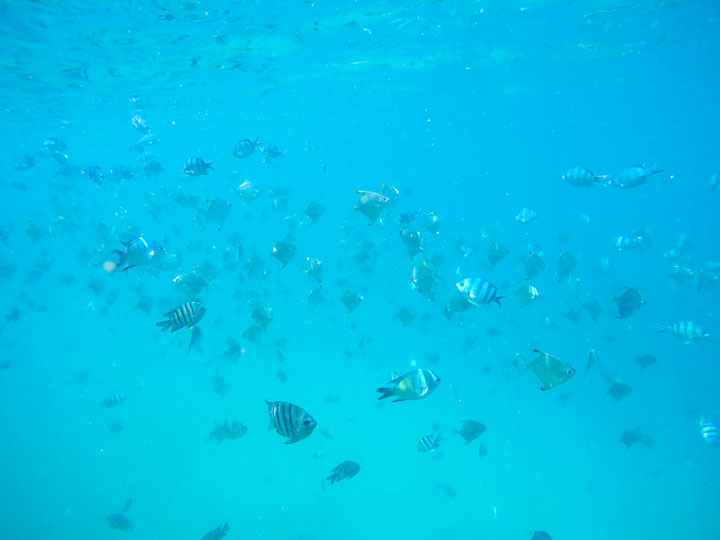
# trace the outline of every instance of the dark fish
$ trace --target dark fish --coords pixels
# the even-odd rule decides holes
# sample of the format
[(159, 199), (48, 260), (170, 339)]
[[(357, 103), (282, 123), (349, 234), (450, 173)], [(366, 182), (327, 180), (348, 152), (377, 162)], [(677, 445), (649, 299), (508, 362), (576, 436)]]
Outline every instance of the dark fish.
[(489, 265), (491, 269), (502, 260), (509, 254), (509, 249), (499, 243), (495, 240), (491, 238), (490, 244), (487, 255)]
[(619, 313), (617, 317), (621, 319), (627, 318), (631, 316), (646, 303), (645, 301), (641, 296), (638, 290), (634, 287), (627, 286), (623, 293), (613, 299), (617, 305)]
[(577, 264), (577, 261), (573, 255), (563, 250), (561, 253), (557, 263), (557, 272), (558, 282), (562, 281), (568, 278), (571, 272), (573, 271)]
[(454, 488), (448, 484), (442, 483), (436, 483), (436, 487), (439, 489), (452, 500), (456, 500), (457, 493), (456, 492)]
[(595, 322), (597, 322), (598, 318), (603, 311), (598, 300), (593, 298), (590, 298), (583, 303), (583, 307), (588, 313)]
[(134, 528), (133, 522), (126, 516), (122, 513), (116, 513), (107, 517), (107, 522), (111, 529), (130, 531)]
[(163, 332), (169, 331), (174, 332), (184, 327), (191, 328), (201, 320), (206, 312), (206, 308), (198, 301), (191, 301), (183, 304), (171, 311), (163, 315), (167, 319), (156, 323), (156, 326), (161, 327)]
[(192, 271), (180, 274), (174, 277), (172, 281), (175, 286), (183, 293), (190, 297), (197, 297), (203, 290), (209, 286), (209, 282), (206, 278), (203, 270), (194, 270)]
[(359, 464), (353, 461), (344, 461), (332, 469), (332, 473), (328, 476), (326, 480), (330, 481), (331, 485), (341, 480), (352, 478), (358, 473), (361, 468)]
[(623, 444), (629, 449), (635, 444), (639, 442), (644, 445), (648, 447), (652, 447), (653, 443), (652, 439), (646, 436), (638, 429), (625, 429), (623, 432), (619, 441)]
[(440, 382), (440, 378), (430, 370), (422, 369), (416, 369), (398, 377), (393, 378), (389, 383), (393, 386), (377, 388), (377, 392), (382, 395), (377, 399), (384, 399), (390, 397), (395, 397), (394, 402), (409, 400), (417, 400), (429, 396), (436, 389)]
[(531, 251), (529, 255), (523, 263), (525, 269), (526, 275), (526, 279), (531, 279), (537, 275), (545, 268), (545, 264), (541, 257), (535, 252)]
[(619, 172), (612, 176), (612, 182), (619, 187), (627, 189), (633, 188), (645, 184), (649, 181), (650, 176), (663, 172), (662, 170), (657, 170), (651, 167), (647, 167), (643, 165), (634, 165), (623, 168)]
[(424, 248), (423, 249), (420, 233), (412, 231), (408, 229), (404, 229), (399, 232), (402, 241), (406, 248), (408, 252), (410, 259), (413, 259), (418, 253), (422, 252)]
[(409, 209), (402, 212), (399, 217), (399, 223), (404, 226), (409, 226), (413, 224), (417, 216), (418, 212), (416, 209)]
[(424, 216), (421, 221), (422, 227), (428, 232), (432, 234), (439, 234), (439, 229), (442, 221), (434, 212), (430, 212)]
[(272, 402), (265, 400), (267, 406), (270, 419), (270, 429), (275, 429), (278, 434), (288, 439), (284, 444), (292, 444), (308, 437), (313, 431), (317, 425), (313, 417), (302, 408), (291, 403), (278, 401)]
[(592, 173), (589, 169), (582, 167), (576, 167), (567, 171), (562, 177), (562, 179), (573, 186), (582, 187), (589, 187), (599, 183), (599, 182), (607, 177), (605, 175), (597, 176)]
[(411, 282), (411, 286), (421, 294), (431, 299), (434, 298), (435, 291), (434, 287), (439, 278), (438, 272), (436, 271), (428, 261), (423, 261), (422, 263), (413, 267), (409, 276)]
[(114, 407), (119, 405), (123, 403), (126, 399), (126, 395), (123, 393), (115, 393), (106, 397), (100, 404), (101, 406), (106, 407)]
[(476, 439), (486, 431), (486, 426), (481, 423), (477, 421), (471, 420), (464, 420), (461, 424), (460, 428), (455, 431), (465, 439), (467, 445)]
[(286, 267), (290, 260), (294, 257), (296, 249), (296, 245), (293, 243), (285, 241), (274, 241), (271, 256), (277, 259), (282, 264), (282, 268)]
[(325, 210), (325, 206), (319, 203), (308, 200), (307, 205), (304, 211), (305, 215), (307, 215), (310, 220), (311, 224), (317, 223)]
[(274, 144), (268, 144), (260, 147), (260, 149), (263, 153), (263, 163), (268, 164), (272, 164), (273, 160), (279, 157), (284, 157), (284, 152), (279, 150), (279, 148)]
[(394, 186), (387, 184), (381, 183), (382, 191), (382, 195), (388, 198), (388, 202), (384, 205), (388, 215), (391, 214), (395, 207), (400, 197), (400, 193), (398, 189)]
[(396, 311), (395, 315), (400, 321), (403, 327), (411, 323), (416, 317), (415, 313), (408, 308), (403, 306), (399, 306)]
[(421, 437), (417, 443), (417, 447), (418, 451), (423, 452), (432, 452), (438, 449), (441, 441), (441, 437), (439, 433), (437, 434), (432, 434)]
[(191, 157), (186, 160), (183, 170), (184, 173), (191, 176), (195, 176), (206, 175), (209, 169), (213, 169), (212, 164), (215, 161), (213, 160), (206, 162), (200, 157)]
[(221, 525), (207, 533), (200, 540), (220, 540), (225, 537), (230, 529), (229, 523), (225, 523)]
[(348, 309), (348, 313), (352, 312), (364, 299), (364, 297), (356, 292), (345, 289), (343, 289), (343, 293), (340, 300), (343, 304)]
[(253, 324), (243, 332), (242, 337), (248, 341), (258, 345), (262, 342), (262, 338), (263, 330), (257, 324)]
[(536, 349), (533, 351), (538, 355), (530, 362), (529, 367), (541, 381), (542, 385), (540, 389), (546, 391), (569, 380), (575, 374), (575, 370), (568, 364), (557, 357)]
[(213, 380), (213, 389), (217, 394), (224, 397), (229, 389), (229, 386), (226, 381), (221, 375), (218, 368), (215, 373)]
[(86, 175), (90, 180), (98, 186), (102, 184), (104, 177), (103, 171), (99, 166), (93, 165), (82, 171), (82, 173)]
[(134, 497), (130, 496), (127, 500), (121, 512), (123, 514), (127, 513), (132, 506), (134, 502)]
[(531, 534), (531, 540), (552, 540), (552, 539), (548, 533), (543, 531), (533, 531)]
[(256, 306), (250, 313), (251, 318), (266, 332), (268, 324), (272, 321), (274, 317), (274, 313), (272, 309), (265, 304)]
[(641, 353), (634, 357), (635, 361), (637, 362), (641, 369), (645, 369), (650, 366), (657, 362), (657, 360), (654, 356), (649, 354)]
[(222, 424), (216, 424), (215, 426), (208, 436), (206, 441), (215, 438), (218, 444), (226, 439), (237, 439), (243, 436), (247, 431), (247, 427), (240, 422), (233, 420), (226, 419)]
[(586, 366), (586, 371), (587, 371), (592, 367), (599, 362), (599, 355), (595, 349), (590, 349)]
[(229, 216), (231, 208), (231, 203), (227, 201), (218, 199), (211, 199), (207, 201), (210, 204), (205, 212), (205, 218), (207, 223), (214, 222), (217, 226), (218, 230), (222, 230)]
[(630, 386), (626, 384), (618, 382), (614, 382), (607, 391), (605, 395), (609, 395), (612, 397), (618, 402), (628, 395), (632, 390)]
[(248, 139), (243, 139), (237, 142), (234, 147), (232, 155), (237, 158), (245, 158), (249, 156), (254, 153), (255, 149), (258, 145), (259, 137), (254, 140)]
[(385, 205), (389, 202), (389, 198), (378, 193), (367, 191), (358, 191), (360, 198), (358, 203), (354, 208), (368, 219), (368, 225), (372, 225), (384, 209)]
[(147, 240), (143, 236), (139, 236), (129, 241), (121, 241), (124, 247), (124, 251), (115, 249), (113, 251), (118, 257), (117, 267), (125, 266), (121, 271), (126, 271), (132, 267), (150, 264), (153, 260), (163, 249), (154, 243)]

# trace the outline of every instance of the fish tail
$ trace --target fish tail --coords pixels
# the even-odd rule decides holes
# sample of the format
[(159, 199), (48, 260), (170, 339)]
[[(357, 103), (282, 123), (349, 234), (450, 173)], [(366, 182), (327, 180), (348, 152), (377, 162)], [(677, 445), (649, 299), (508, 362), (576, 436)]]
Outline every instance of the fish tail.
[(379, 400), (394, 396), (394, 388), (390, 387), (381, 387), (376, 390), (378, 393), (383, 394), (377, 399)]
[(667, 326), (659, 324), (656, 324), (655, 327), (657, 332), (660, 333), (667, 333), (671, 331), (671, 328)]
[(163, 332), (166, 332), (172, 325), (172, 321), (168, 319), (169, 320), (166, 320), (160, 321), (156, 323), (156, 326), (161, 328)]
[(504, 298), (504, 296), (496, 296), (494, 300), (500, 308), (501, 307), (502, 307), (500, 300)]
[(113, 249), (112, 252), (118, 256), (117, 266), (118, 265), (119, 266), (123, 264), (124, 264), (125, 258), (125, 252), (122, 251), (117, 249)]
[(329, 476), (325, 479), (331, 482), (331, 485), (338, 481), (338, 474), (336, 473), (334, 473)]

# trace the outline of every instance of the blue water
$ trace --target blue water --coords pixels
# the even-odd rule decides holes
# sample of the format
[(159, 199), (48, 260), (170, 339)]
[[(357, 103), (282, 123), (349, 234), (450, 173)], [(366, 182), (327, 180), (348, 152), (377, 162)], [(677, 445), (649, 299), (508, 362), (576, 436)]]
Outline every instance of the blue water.
[[(319, 539), (450, 538), (529, 539), (533, 530), (563, 539), (719, 538), (720, 449), (701, 437), (700, 417), (720, 423), (718, 288), (697, 289), (698, 275), (720, 260), (717, 238), (719, 193), (708, 185), (720, 168), (719, 6), (705, 2), (552, 2), (548, 0), (469, 2), (145, 2), (6, 2), (0, 5), (3, 162), (0, 171), (0, 368), (0, 538), (16, 540), (45, 538), (199, 538), (227, 521), (229, 538)], [(319, 426), (309, 437), (291, 445), (268, 427), (265, 399), (297, 404), (314, 416)], [(375, 389), (417, 367), (433, 370), (443, 379), (435, 393), (421, 400), (397, 403), (376, 400)], [(636, 188), (570, 186), (560, 177), (574, 166), (605, 176), (640, 162), (663, 170)], [(459, 276), (487, 278), (499, 287), (503, 304), (445, 313)], [(189, 350), (190, 330), (163, 334), (155, 323), (174, 307), (196, 298), (206, 306), (201, 349)], [(558, 356), (578, 373), (547, 393), (526, 363), (535, 347)], [(148, 265), (112, 271), (116, 248), (140, 234), (158, 243), (162, 255)], [(371, 227), (357, 210), (358, 190), (382, 191), (382, 183), (398, 187), (400, 198)], [(414, 209), (425, 250), (411, 261), (399, 236), (401, 211)], [(426, 259), (438, 274), (432, 301), (413, 289), (408, 274)], [(259, 344), (244, 338), (253, 306), (265, 303), (275, 314)], [(689, 344), (655, 327), (681, 321), (699, 323), (711, 337)], [(305, 257), (323, 260), (322, 305), (311, 308)], [(212, 283), (195, 298), (179, 290), (172, 278), (200, 268)], [(613, 297), (636, 286), (646, 302), (633, 316), (619, 320)], [(212, 428), (227, 418), (244, 423), (249, 431), (237, 440), (205, 441)], [(645, 228), (653, 233), (646, 249), (618, 251), (614, 239)], [(210, 199), (227, 200), (233, 205), (221, 231), (204, 217)], [(466, 419), (481, 421), (488, 430), (468, 446), (454, 431)], [(325, 478), (344, 459), (361, 464), (358, 475), (331, 485)], [(556, 262), (563, 248), (579, 261), (569, 280), (557, 281)], [(286, 268), (270, 255), (274, 241), (287, 239), (297, 248)], [(215, 163), (207, 176), (184, 175), (183, 164), (193, 155)], [(121, 511), (129, 497), (132, 531), (112, 530), (106, 517)], [(509, 248), (509, 255), (492, 269), (486, 264), (490, 238)], [(236, 141), (259, 136), (260, 146), (246, 159), (231, 156)], [(548, 266), (528, 281), (522, 263), (533, 250)], [(436, 452), (419, 453), (416, 441), (439, 430), (443, 441)], [(638, 429), (653, 442), (625, 447), (619, 440), (624, 430)], [(536, 286), (540, 297), (524, 308), (514, 292), (523, 284)], [(247, 178), (262, 194), (245, 205), (235, 189)], [(135, 114), (145, 119), (155, 142), (137, 148), (143, 133), (130, 122)], [(345, 288), (365, 297), (351, 314), (339, 301)], [(619, 403), (605, 393), (616, 379), (633, 387)], [(432, 211), (442, 219), (439, 235), (423, 230), (422, 217)], [(694, 278), (678, 285), (669, 275), (675, 265), (691, 268)], [(303, 214), (308, 199), (326, 209), (315, 225)], [(522, 224), (514, 218), (526, 206), (541, 214), (536, 223)], [(400, 305), (417, 314), (406, 327), (395, 316)], [(166, 171), (146, 176), (147, 151)], [(595, 322), (582, 305), (593, 298), (603, 310)], [(187, 207), (176, 203), (178, 187), (198, 199)], [(658, 362), (642, 370), (633, 357), (651, 353)], [(68, 147), (55, 155), (43, 144), (53, 137)], [(101, 186), (86, 173), (93, 164), (105, 171)], [(127, 398), (114, 408), (99, 405), (116, 392)], [(600, 362), (586, 370), (589, 349), (598, 351)], [(268, 160), (267, 146), (276, 144), (284, 156)], [(131, 179), (114, 176), (119, 164), (131, 169)], [(215, 388), (216, 373), (229, 385), (224, 395)], [(230, 360), (225, 353), (234, 342), (244, 350)], [(575, 324), (565, 314), (572, 308), (581, 314)], [(250, 274), (250, 260), (265, 266)]]

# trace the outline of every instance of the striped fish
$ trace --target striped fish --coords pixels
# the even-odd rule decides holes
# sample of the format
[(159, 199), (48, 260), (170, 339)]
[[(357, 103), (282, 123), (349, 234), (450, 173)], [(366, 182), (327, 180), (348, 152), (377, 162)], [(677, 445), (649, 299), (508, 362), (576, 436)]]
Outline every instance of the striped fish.
[(108, 396), (104, 399), (100, 405), (106, 407), (113, 407), (122, 404), (125, 400), (127, 396), (123, 393), (115, 393)]
[(163, 315), (167, 319), (156, 323), (156, 326), (161, 327), (163, 332), (170, 330), (174, 332), (184, 327), (191, 328), (202, 319), (207, 309), (198, 301), (191, 301), (183, 304), (171, 311)]
[(532, 223), (537, 220), (540, 216), (536, 210), (529, 208), (523, 208), (519, 214), (514, 218), (519, 222), (527, 224)]
[(217, 527), (204, 535), (201, 540), (219, 540), (225, 537), (227, 533), (230, 529), (229, 523), (225, 523)]
[(317, 424), (312, 416), (299, 406), (286, 402), (279, 401), (275, 402), (265, 400), (267, 406), (270, 419), (270, 429), (275, 429), (278, 434), (289, 439), (284, 444), (291, 444), (308, 437), (313, 431)]
[(657, 331), (661, 333), (670, 333), (680, 339), (685, 343), (690, 343), (708, 338), (710, 334), (704, 331), (701, 326), (689, 321), (684, 321), (680, 322), (676, 322), (669, 326), (657, 325)]
[(430, 434), (422, 437), (417, 443), (417, 447), (420, 452), (431, 452), (435, 451), (439, 447), (441, 439), (440, 434)]
[(255, 150), (256, 146), (260, 143), (258, 142), (259, 138), (255, 138), (255, 140), (245, 139), (239, 141), (235, 144), (233, 152), (233, 156), (237, 158), (245, 158), (251, 155)]
[(126, 516), (122, 513), (117, 513), (111, 515), (107, 517), (107, 521), (110, 528), (113, 529), (129, 531), (134, 528), (132, 521)]
[(710, 420), (705, 418), (701, 418), (700, 420), (701, 436), (710, 444), (717, 447), (720, 442), (720, 435), (717, 426)]
[(353, 477), (360, 471), (360, 465), (353, 461), (344, 461), (332, 469), (332, 474), (325, 479), (328, 480), (333, 484), (343, 479), (348, 479)]
[(498, 295), (498, 288), (485, 279), (479, 278), (467, 278), (455, 284), (458, 290), (468, 301), (474, 305), (488, 305), (493, 302), (501, 306), (500, 301), (503, 297)]

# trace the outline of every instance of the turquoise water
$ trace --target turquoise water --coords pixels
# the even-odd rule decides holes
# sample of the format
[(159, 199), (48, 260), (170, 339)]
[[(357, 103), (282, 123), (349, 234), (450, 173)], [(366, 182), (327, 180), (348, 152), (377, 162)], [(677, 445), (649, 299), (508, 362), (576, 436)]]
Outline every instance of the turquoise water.
[[(532, 531), (545, 531), (554, 539), (718, 538), (720, 449), (701, 436), (700, 418), (720, 423), (716, 274), (719, 192), (708, 184), (719, 168), (718, 5), (701, 2), (504, 2), (123, 2), (5, 2), (0, 5), (4, 162), (0, 174), (0, 315), (0, 396), (0, 537), (5, 538), (197, 538), (228, 522), (228, 539), (445, 538), (530, 539)], [(292, 445), (269, 429), (265, 399), (299, 404), (319, 425), (310, 436)], [(416, 368), (430, 369), (442, 379), (437, 390), (421, 400), (396, 403), (377, 401), (375, 389)], [(189, 350), (190, 330), (164, 333), (155, 325), (165, 313), (192, 299), (203, 302), (202, 346)], [(448, 314), (457, 280), (479, 276), (497, 285), (502, 302)], [(575, 376), (546, 392), (527, 365), (537, 347), (574, 367)], [(382, 192), (381, 183), (397, 187), (399, 199), (372, 224), (356, 210), (358, 190)], [(140, 235), (156, 243), (157, 258), (123, 272), (114, 251)], [(607, 184), (621, 168), (642, 163), (661, 171), (631, 190)], [(655, 328), (683, 320), (700, 324), (711, 337), (688, 344)], [(630, 318), (619, 319), (613, 299), (629, 285), (637, 288), (645, 302)], [(408, 275), (425, 260), (434, 273), (433, 300), (413, 289)], [(265, 303), (274, 315), (257, 343), (242, 335), (252, 326), (251, 310)], [(306, 256), (323, 260), (322, 302), (313, 308), (307, 294), (319, 285), (306, 274)], [(561, 178), (573, 166), (609, 176), (590, 187), (575, 187)], [(235, 440), (205, 440), (225, 418), (244, 423), (248, 432)], [(196, 295), (182, 291), (172, 278), (197, 269), (210, 285)], [(615, 239), (647, 228), (653, 238), (645, 248), (617, 250)], [(453, 431), (467, 418), (484, 423), (487, 431), (469, 445)], [(344, 459), (360, 463), (358, 475), (332, 485), (325, 478)], [(404, 228), (421, 233), (424, 251), (411, 259), (398, 233)], [(564, 249), (578, 261), (569, 278), (558, 281), (555, 264)], [(183, 166), (191, 156), (214, 161), (207, 175), (184, 175)], [(130, 497), (131, 531), (112, 529), (107, 517), (120, 512)], [(232, 203), (224, 226), (206, 215), (210, 199)], [(286, 268), (270, 253), (274, 243), (287, 239), (296, 249)], [(247, 158), (232, 157), (236, 141), (259, 138), (259, 146)], [(528, 281), (523, 263), (532, 250), (547, 266)], [(418, 439), (439, 432), (442, 442), (435, 452), (418, 452)], [(491, 269), (486, 260), (493, 239), (510, 253)], [(351, 314), (339, 300), (346, 288), (365, 297)], [(632, 386), (630, 394), (616, 402), (606, 391), (615, 380)], [(628, 448), (619, 441), (624, 430), (638, 430), (646, 439)], [(316, 224), (303, 213), (309, 199), (326, 207)], [(262, 194), (245, 202), (236, 189), (248, 179)], [(514, 292), (531, 284), (540, 295), (526, 307)], [(442, 218), (438, 235), (422, 227), (429, 211)], [(682, 284), (670, 276), (674, 266), (687, 267), (693, 276)], [(541, 216), (531, 224), (514, 219), (526, 207)], [(593, 299), (603, 309), (596, 321), (582, 305)], [(405, 327), (395, 314), (400, 306), (416, 314)], [(634, 357), (651, 353), (658, 361), (643, 370)], [(419, 212), (411, 226), (398, 222), (407, 209)], [(154, 159), (166, 170), (148, 175), (143, 167)], [(114, 393), (126, 396), (118, 406), (100, 406)], [(103, 169), (102, 185), (90, 179), (90, 166)], [(586, 370), (589, 349), (596, 349), (600, 361)], [(139, 115), (150, 129), (132, 126)], [(271, 144), (284, 154), (270, 159)], [(196, 197), (182, 206), (178, 194)]]

